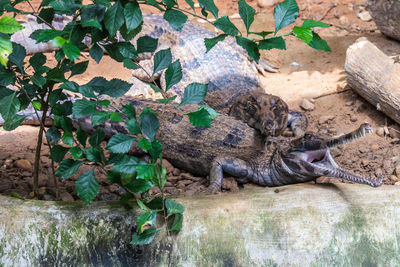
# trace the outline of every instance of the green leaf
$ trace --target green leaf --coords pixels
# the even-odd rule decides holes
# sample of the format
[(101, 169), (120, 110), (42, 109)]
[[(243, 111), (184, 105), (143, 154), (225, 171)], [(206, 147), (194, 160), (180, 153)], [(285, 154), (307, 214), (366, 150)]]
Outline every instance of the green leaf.
[(125, 125), (127, 129), (128, 129), (131, 134), (137, 134), (141, 133), (141, 129), (140, 129), (138, 121), (135, 119), (131, 119), (127, 121), (125, 121)]
[(35, 72), (36, 71), (45, 64), (47, 59), (45, 55), (42, 53), (37, 53), (33, 55), (29, 60), (30, 65), (34, 68)]
[(165, 201), (165, 207), (167, 210), (167, 215), (169, 216), (173, 214), (183, 214), (184, 210), (184, 206), (178, 203), (174, 200), (169, 198), (166, 198)]
[(91, 161), (92, 162), (103, 162), (105, 161), (105, 157), (103, 151), (100, 147), (90, 147), (86, 149), (85, 150), (87, 160)]
[(54, 160), (56, 162), (61, 162), (63, 159), (65, 155), (68, 151), (69, 149), (67, 147), (59, 146), (61, 145), (56, 145), (52, 147), (50, 151), (50, 158)]
[(78, 89), (79, 93), (80, 93), (84, 96), (90, 98), (96, 98), (96, 95), (95, 95), (92, 87), (86, 84), (86, 85), (79, 86), (79, 91)]
[(179, 106), (187, 104), (197, 104), (204, 100), (205, 96), (206, 96), (208, 84), (192, 83), (185, 88), (184, 92), (184, 96), (182, 101), (179, 105)]
[(13, 130), (22, 124), (23, 120), (27, 117), (24, 115), (20, 115), (16, 114), (6, 119), (3, 126), (5, 131), (11, 131)]
[(254, 17), (255, 11), (252, 7), (247, 4), (245, 0), (240, 0), (238, 3), (238, 7), (240, 16), (245, 25), (247, 33), (249, 33), (249, 29), (254, 20)]
[(84, 147), (86, 146), (86, 142), (88, 135), (81, 127), (79, 127), (76, 133), (77, 137), (77, 139), (82, 146)]
[(309, 20), (305, 20), (302, 25), (302, 27), (310, 28), (317, 27), (330, 27), (330, 25), (326, 23), (320, 21), (316, 21), (311, 19)]
[(47, 74), (46, 78), (49, 80), (56, 82), (64, 82), (65, 80), (64, 74), (62, 70), (58, 68), (53, 68), (55, 69), (51, 69)]
[(149, 36), (142, 36), (144, 37), (140, 37), (137, 41), (137, 51), (138, 53), (149, 52), (153, 52), (157, 49), (158, 43), (158, 39), (153, 38)]
[(102, 127), (98, 127), (92, 135), (90, 136), (89, 140), (89, 144), (92, 146), (96, 146), (100, 145), (100, 144), (105, 138), (105, 132), (103, 128)]
[(98, 111), (100, 112), (95, 112), (92, 116), (91, 120), (92, 126), (96, 126), (104, 123), (108, 120), (110, 116), (109, 112), (103, 111)]
[(108, 82), (105, 78), (101, 77), (95, 77), (87, 84), (92, 87), (94, 91), (100, 94), (104, 91), (106, 91), (108, 86)]
[(255, 34), (261, 36), (263, 38), (264, 38), (268, 35), (274, 33), (270, 31), (262, 31), (260, 32), (249, 32), (249, 34), (252, 33), (250, 34)]
[(140, 9), (139, 4), (136, 2), (130, 2), (126, 4), (124, 9), (124, 13), (126, 24), (128, 31), (131, 31), (135, 29), (139, 26), (140, 26), (143, 21), (142, 13)]
[(193, 0), (185, 0), (186, 2), (191, 8), (194, 12), (195, 14), (196, 12), (196, 10), (195, 9)]
[(131, 192), (140, 194), (146, 192), (152, 187), (155, 186), (150, 182), (152, 181), (141, 179), (137, 179), (124, 186)]
[(206, 47), (206, 52), (209, 52), (218, 42), (222, 41), (226, 38), (227, 34), (221, 34), (213, 38), (204, 38), (204, 42)]
[(59, 131), (56, 127), (53, 126), (47, 130), (45, 135), (48, 142), (50, 143), (57, 144), (61, 137), (61, 133)]
[(153, 141), (156, 133), (158, 130), (159, 126), (159, 122), (157, 118), (153, 113), (149, 112), (148, 112), (144, 114), (143, 113), (141, 114), (140, 119), (141, 128), (143, 135), (147, 137), (150, 141)]
[(94, 174), (94, 169), (91, 169), (91, 170), (81, 175), (77, 181), (76, 181), (75, 185), (77, 193), (80, 199), (84, 201), (86, 205), (89, 205), (95, 198), (98, 194), (100, 190), (100, 186)]
[(63, 116), (54, 115), (54, 123), (56, 127), (61, 127), (64, 131), (71, 132), (73, 128), (72, 120), (69, 117)]
[(6, 16), (4, 16), (0, 18), (0, 31), (1, 33), (12, 34), (24, 28), (24, 27), (17, 22), (14, 18)]
[(224, 16), (218, 19), (213, 23), (215, 27), (216, 27), (221, 30), (225, 33), (232, 36), (237, 36), (239, 32), (235, 25), (231, 22), (227, 16)]
[(8, 60), (9, 55), (11, 54), (12, 50), (13, 49), (12, 44), (8, 36), (6, 37), (0, 35), (0, 64), (4, 65), (2, 66), (7, 66)]
[(331, 49), (325, 40), (322, 39), (317, 33), (313, 32), (313, 37), (311, 41), (310, 41), (308, 45), (313, 48), (319, 50), (328, 51), (326, 52), (331, 52)]
[(296, 0), (285, 0), (285, 1), (281, 3), (276, 6), (274, 11), (275, 27), (275, 34), (281, 29), (286, 26), (294, 22), (298, 16), (299, 12), (299, 9)]
[(97, 101), (97, 105), (108, 107), (110, 104), (111, 103), (110, 100), (104, 99), (106, 100), (99, 100)]
[(87, 100), (85, 99), (78, 99), (73, 103), (72, 112), (75, 118), (79, 118), (87, 116), (89, 116), (95, 113), (96, 109), (96, 102)]
[(124, 120), (121, 113), (117, 112), (111, 112), (110, 119), (112, 121), (119, 122), (117, 121), (122, 121)]
[(194, 126), (201, 127), (210, 127), (211, 125), (211, 117), (209, 113), (206, 109), (202, 108), (204, 109), (198, 109), (194, 112), (189, 113), (187, 114), (189, 118), (190, 123)]
[(102, 26), (99, 22), (99, 21), (94, 19), (90, 19), (90, 20), (83, 21), (81, 22), (83, 27), (92, 27), (96, 28), (100, 30), (102, 30)]
[(78, 92), (79, 90), (79, 85), (77, 83), (69, 81), (65, 81), (64, 83), (60, 85), (60, 88), (63, 89), (68, 90), (74, 92)]
[[(142, 210), (148, 211), (150, 210), (139, 198), (135, 198), (138, 205)], [(148, 182), (150, 181), (143, 180), (139, 180), (144, 182)]]
[(170, 49), (170, 48), (167, 49), (158, 51), (154, 56), (154, 62), (153, 75), (159, 71), (168, 67), (171, 63), (172, 59), (172, 55)]
[(144, 152), (148, 152), (148, 151), (151, 147), (152, 146), (150, 140), (149, 142), (146, 138), (142, 137), (138, 142), (137, 144)]
[(71, 69), (71, 73), (70, 77), (81, 74), (85, 72), (88, 66), (89, 62), (90, 61), (84, 61), (73, 65)]
[(20, 102), (16, 96), (16, 92), (13, 93), (0, 99), (0, 113), (2, 116), (4, 120), (6, 120), (14, 116), (19, 110), (20, 106)]
[(129, 42), (119, 42), (118, 44), (118, 48), (120, 52), (124, 57), (129, 58), (138, 58), (138, 55), (136, 50), (134, 46)]
[(177, 2), (174, 0), (162, 0), (162, 2), (166, 5), (167, 9), (168, 10), (175, 6), (176, 4), (177, 6)]
[(46, 22), (50, 24), (52, 23), (54, 16), (55, 12), (53, 8), (42, 8), (39, 13), (39, 17), (41, 17), (36, 19), (38, 20), (35, 20), (39, 23), (43, 23)]
[(247, 52), (250, 58), (251, 58), (257, 62), (255, 63), (258, 63), (260, 56), (260, 54), (257, 45), (253, 40), (246, 38), (237, 36), (236, 39), (237, 44), (244, 48)]
[(62, 49), (65, 54), (72, 62), (76, 60), (80, 55), (80, 51), (78, 47), (71, 43), (64, 43), (66, 44), (62, 45)]
[(309, 44), (313, 37), (313, 33), (311, 28), (307, 28), (295, 26), (292, 30), (294, 35), (305, 42), (305, 43)]
[(155, 167), (153, 164), (149, 164), (141, 163), (136, 166), (137, 178), (138, 179), (145, 179), (147, 180), (153, 178), (155, 175)]
[(120, 2), (116, 2), (115, 4), (106, 11), (104, 18), (104, 23), (106, 28), (112, 37), (113, 36), (114, 36), (124, 23), (124, 9), (121, 5)]
[(104, 54), (103, 50), (101, 49), (99, 45), (95, 43), (91, 48), (89, 52), (90, 56), (97, 62), (95, 63), (99, 63)]
[(128, 153), (133, 143), (136, 139), (136, 138), (120, 133), (116, 133), (116, 134), (112, 136), (108, 143), (106, 148), (110, 151), (114, 153)]
[(179, 232), (181, 230), (183, 221), (183, 215), (181, 214), (175, 214), (173, 223), (172, 224), (170, 231), (175, 231)]
[[(0, 72), (0, 86), (7, 86), (14, 83), (16, 78), (15, 75), (15, 73), (11, 70), (7, 69)], [(1, 108), (0, 111), (1, 113)]]
[(131, 104), (126, 104), (128, 105), (123, 105), (122, 109), (123, 109), (124, 114), (130, 119), (136, 118), (136, 114), (135, 107)]
[(198, 1), (201, 8), (208, 11), (212, 13), (217, 20), (218, 16), (218, 9), (215, 4), (213, 0), (200, 0)]
[(26, 51), (24, 47), (23, 46), (19, 44), (13, 43), (13, 50), (9, 57), (9, 60), (17, 66), (22, 73), (23, 69), (23, 62), (24, 60), (26, 55)]
[(76, 172), (83, 163), (83, 161), (76, 161), (72, 159), (64, 159), (60, 164), (55, 174), (57, 176), (61, 178), (68, 178), (75, 174)]
[(171, 63), (165, 73), (166, 91), (168, 91), (171, 87), (179, 82), (182, 78), (182, 70), (181, 65), (179, 60), (174, 61), (176, 62)]
[(62, 47), (67, 41), (66, 39), (60, 36), (56, 36), (52, 41), (52, 46), (57, 47)]
[(155, 0), (147, 0), (145, 3), (146, 5), (150, 5), (155, 7), (159, 10), (162, 11), (166, 11), (158, 4), (160, 3)]
[(64, 32), (60, 30), (50, 29), (47, 29), (43, 30), (37, 30), (33, 32), (30, 36), (30, 38), (36, 40), (37, 43), (46, 42), (53, 40), (54, 38), (58, 36), (62, 36), (64, 33)]
[(69, 150), (70, 153), (74, 160), (80, 159), (83, 158), (83, 152), (81, 148), (77, 146), (73, 147), (72, 146)]
[(158, 159), (162, 151), (163, 148), (161, 143), (157, 140), (153, 140), (151, 143), (151, 147), (150, 147), (149, 151), (148, 151), (153, 160)]
[(64, 132), (64, 135), (63, 133), (62, 139), (63, 143), (69, 146), (73, 146), (74, 142), (74, 138), (72, 133), (70, 132)]
[(140, 233), (144, 232), (146, 230), (150, 227), (154, 225), (156, 221), (157, 215), (157, 211), (156, 211), (152, 210), (154, 211), (149, 211), (141, 214), (139, 215), (136, 221), (137, 227), (137, 232)]
[(127, 91), (131, 88), (132, 84), (122, 80), (114, 78), (107, 83), (107, 87), (105, 88), (100, 92), (99, 93), (108, 95), (115, 98), (123, 96)]
[(141, 234), (135, 233), (133, 235), (130, 244), (137, 245), (146, 245), (150, 243), (151, 243), (154, 238), (154, 237), (160, 230), (160, 228), (152, 228), (148, 229)]
[(139, 160), (135, 157), (124, 155), (123, 159), (113, 165), (111, 169), (115, 171), (116, 171), (127, 174), (131, 174), (135, 172), (136, 171), (136, 167), (139, 162)]
[(261, 40), (258, 45), (258, 48), (264, 50), (268, 50), (276, 48), (277, 49), (286, 50), (286, 45), (284, 39), (281, 37), (276, 37), (268, 39), (262, 40)]
[(178, 31), (181, 31), (188, 18), (185, 14), (180, 11), (172, 9), (167, 9), (162, 17), (169, 23), (171, 27)]
[(124, 59), (123, 62), (123, 66), (128, 69), (135, 70), (135, 69), (139, 69), (140, 67), (130, 59)]
[(204, 105), (205, 106), (200, 106), (199, 109), (200, 110), (204, 109), (207, 110), (208, 113), (210, 114), (210, 118), (213, 119), (219, 116), (220, 114), (217, 112), (212, 108), (210, 106)]
[(177, 97), (177, 95), (174, 95), (174, 96), (164, 99), (165, 98), (160, 99), (156, 99), (156, 101), (162, 104), (168, 104), (174, 101)]

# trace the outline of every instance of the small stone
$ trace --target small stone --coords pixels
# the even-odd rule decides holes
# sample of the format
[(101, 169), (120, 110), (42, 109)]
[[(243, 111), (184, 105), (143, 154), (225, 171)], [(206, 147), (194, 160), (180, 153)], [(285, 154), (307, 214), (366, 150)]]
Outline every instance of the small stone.
[(13, 186), (12, 182), (9, 180), (2, 180), (0, 184), (0, 193), (1, 193), (7, 190), (12, 188)]
[(32, 165), (30, 161), (29, 160), (21, 159), (20, 160), (16, 160), (14, 164), (15, 164), (15, 166), (21, 169), (28, 170), (32, 171)]
[(307, 99), (305, 98), (304, 97), (301, 103), (300, 107), (307, 111), (309, 111), (314, 110), (315, 106), (314, 104)]
[(352, 114), (350, 117), (350, 121), (353, 122), (355, 122), (359, 119), (357, 117)]
[(172, 183), (176, 183), (179, 179), (180, 181), (180, 177), (178, 176), (167, 176), (167, 181), (171, 182)]
[(35, 193), (33, 192), (34, 191), (30, 192), (28, 196), (30, 197), (28, 198), (34, 198), (35, 197)]
[(99, 199), (102, 201), (111, 201), (118, 200), (119, 196), (117, 194), (111, 193), (107, 193), (109, 194), (104, 194), (100, 195)]
[(347, 17), (343, 16), (342, 15), (339, 19), (339, 21), (340, 25), (344, 27), (348, 27), (350, 24), (350, 23)]
[(273, 6), (275, 4), (275, 0), (258, 0), (257, 3), (258, 6), (262, 8), (269, 7)]
[(347, 106), (351, 106), (355, 103), (353, 101), (349, 101), (344, 104)]
[(181, 172), (180, 170), (175, 168), (172, 173), (174, 176), (178, 176), (182, 173)]
[(390, 181), (394, 183), (395, 183), (399, 180), (397, 176), (393, 175), (390, 175), (389, 178)]
[(21, 173), (21, 176), (26, 177), (31, 177), (32, 175), (32, 173), (27, 171), (25, 171)]
[(161, 193), (160, 189), (159, 188), (155, 186), (155, 187), (150, 188), (149, 190), (149, 194), (151, 195), (155, 195)]
[(237, 13), (234, 14), (229, 16), (230, 19), (241, 19), (240, 15)]
[(166, 193), (170, 194), (171, 195), (179, 195), (179, 192), (177, 188), (173, 187), (165, 187), (164, 189)]
[(4, 160), (8, 158), (10, 158), (11, 155), (7, 153), (2, 154), (4, 153), (0, 153), (0, 160)]
[(371, 146), (371, 150), (376, 150), (380, 149), (380, 146), (378, 144), (374, 144), (372, 145)]
[(222, 184), (222, 189), (232, 191), (230, 192), (235, 192), (239, 190), (239, 188), (237, 182), (234, 178), (224, 178)]
[(64, 191), (60, 193), (60, 199), (63, 201), (69, 202), (73, 202), (74, 200), (74, 199), (71, 194), (66, 191)]
[(364, 11), (357, 14), (357, 16), (363, 21), (371, 21), (372, 19), (372, 18), (369, 12), (368, 11)]
[(319, 124), (321, 125), (329, 122), (335, 118), (335, 116), (331, 115), (324, 115), (326, 116), (321, 116), (318, 121)]
[(10, 168), (12, 166), (13, 160), (11, 159), (6, 159), (4, 162), (4, 164), (6, 168)]
[(184, 194), (185, 197), (189, 197), (194, 195), (197, 191), (195, 190), (187, 190), (189, 191), (185, 191)]
[(44, 194), (42, 198), (42, 200), (47, 201), (55, 201), (56, 200), (55, 197), (49, 194)]
[(400, 178), (400, 165), (396, 165), (398, 166), (395, 166), (394, 170), (394, 174), (399, 178)]
[(393, 127), (389, 127), (389, 136), (393, 138), (400, 138), (400, 129), (397, 127), (391, 126)]
[(377, 177), (382, 177), (383, 175), (383, 170), (381, 168), (377, 168), (375, 171), (376, 178)]
[(275, 189), (274, 192), (275, 193), (279, 193), (280, 192), (279, 189)]
[(394, 184), (394, 185), (399, 186), (400, 186), (400, 181), (399, 181)]
[(171, 182), (167, 181), (166, 181), (164, 186), (167, 187), (172, 187), (173, 185)]
[(376, 130), (376, 134), (381, 137), (384, 137), (385, 131), (383, 127), (378, 127)]
[(364, 167), (368, 166), (369, 162), (368, 160), (364, 159), (361, 161), (361, 165)]
[(180, 175), (182, 179), (191, 180), (193, 177), (194, 176), (189, 173), (181, 173), (181, 175)]
[(193, 181), (191, 180), (180, 180), (179, 183), (181, 183), (185, 185), (185, 186), (193, 183)]
[(167, 173), (172, 173), (175, 168), (173, 166), (170, 162), (165, 159), (163, 159), (163, 166), (167, 171)]

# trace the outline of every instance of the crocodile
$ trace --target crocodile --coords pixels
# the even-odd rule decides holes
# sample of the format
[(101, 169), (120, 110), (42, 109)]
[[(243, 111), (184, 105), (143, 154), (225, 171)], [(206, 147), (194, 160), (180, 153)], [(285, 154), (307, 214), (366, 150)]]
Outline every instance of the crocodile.
[[(365, 184), (376, 187), (381, 185), (383, 177), (373, 178), (354, 174), (344, 169), (337, 164), (330, 153), (330, 149), (339, 145), (344, 144), (372, 132), (372, 127), (366, 123), (362, 124), (357, 130), (342, 136), (325, 140), (310, 132), (305, 133), (302, 137), (265, 136), (259, 131), (251, 127), (245, 122), (228, 115), (222, 114), (214, 119), (211, 127), (193, 127), (187, 118), (173, 108), (148, 100), (126, 97), (118, 100), (118, 104), (132, 104), (139, 113), (145, 106), (159, 112), (158, 118), (161, 125), (155, 137), (163, 144), (163, 157), (169, 160), (174, 166), (200, 176), (210, 176), (210, 182), (209, 191), (213, 193), (220, 191), (224, 173), (234, 177), (240, 183), (251, 182), (263, 186), (277, 186), (312, 181), (321, 176), (335, 177), (353, 182)], [(106, 122), (103, 126), (109, 138), (117, 132), (130, 134), (122, 122)], [(85, 117), (76, 120), (75, 124), (90, 133), (94, 131), (90, 119)], [(140, 154), (139, 148), (133, 144), (130, 153), (135, 155)], [(183, 107), (185, 112), (194, 111), (196, 104), (189, 107)]]

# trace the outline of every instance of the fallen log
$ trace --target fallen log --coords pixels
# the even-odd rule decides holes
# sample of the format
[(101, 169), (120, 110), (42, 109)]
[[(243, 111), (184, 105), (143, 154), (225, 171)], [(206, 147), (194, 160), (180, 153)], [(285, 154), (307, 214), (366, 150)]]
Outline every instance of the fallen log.
[(0, 266), (400, 266), (400, 260), (400, 186), (383, 186), (376, 188), (355, 184), (298, 184), (276, 188), (248, 188), (236, 193), (200, 196), (177, 199), (186, 207), (182, 231), (173, 237), (160, 232), (150, 245), (138, 247), (129, 244), (139, 209), (125, 210), (118, 203), (97, 202), (88, 207), (78, 202), (69, 203), (61, 202), (26, 201), (0, 195)]
[(345, 67), (346, 77), (348, 85), (369, 102), (381, 111), (398, 123), (400, 123), (400, 65), (386, 55), (373, 44), (364, 38), (361, 38), (347, 49), (346, 56)]

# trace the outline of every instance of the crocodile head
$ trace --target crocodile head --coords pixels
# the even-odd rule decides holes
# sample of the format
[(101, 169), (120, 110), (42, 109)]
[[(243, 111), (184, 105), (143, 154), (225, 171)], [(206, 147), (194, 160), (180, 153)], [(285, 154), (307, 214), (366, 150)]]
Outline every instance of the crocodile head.
[(287, 172), (303, 181), (312, 180), (318, 177), (323, 176), (339, 178), (358, 183), (367, 184), (374, 187), (380, 186), (382, 182), (382, 178), (373, 179), (366, 177), (356, 175), (338, 165), (335, 161), (330, 152), (330, 148), (334, 147), (338, 145), (347, 143), (353, 140), (372, 132), (372, 128), (368, 123), (364, 123), (356, 130), (348, 134), (336, 138), (325, 140), (319, 138), (309, 133), (301, 139), (297, 141), (297, 144), (293, 144), (289, 149), (281, 153), (282, 162), (285, 167)]

